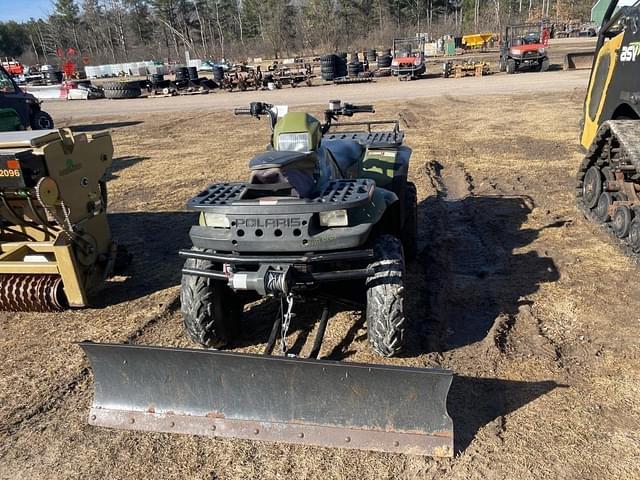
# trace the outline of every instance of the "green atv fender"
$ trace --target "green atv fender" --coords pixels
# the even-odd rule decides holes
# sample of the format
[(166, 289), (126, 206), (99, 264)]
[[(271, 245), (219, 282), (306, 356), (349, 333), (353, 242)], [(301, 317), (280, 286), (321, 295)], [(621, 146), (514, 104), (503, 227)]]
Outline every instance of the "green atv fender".
[(397, 195), (392, 191), (381, 188), (375, 188), (370, 204), (362, 207), (354, 208), (349, 210), (349, 225), (355, 225), (363, 223), (369, 223), (376, 225), (383, 219), (384, 215), (389, 207), (398, 201)]

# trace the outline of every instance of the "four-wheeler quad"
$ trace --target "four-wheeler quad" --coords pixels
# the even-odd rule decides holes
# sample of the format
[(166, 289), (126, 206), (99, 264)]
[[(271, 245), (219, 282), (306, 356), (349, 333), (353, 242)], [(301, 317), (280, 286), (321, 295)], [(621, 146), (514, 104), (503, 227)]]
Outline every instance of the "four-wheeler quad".
[(499, 63), (500, 71), (511, 74), (515, 73), (521, 69), (537, 70), (543, 72), (549, 70), (549, 60), (547, 55), (549, 36), (549, 29), (542, 24), (524, 24), (518, 25), (507, 26), (501, 49)]
[[(403, 305), (404, 261), (416, 255), (416, 190), (406, 178), (411, 150), (403, 144), (404, 137), (396, 121), (336, 123), (338, 117), (373, 111), (372, 106), (358, 106), (332, 101), (322, 124), (308, 113), (289, 113), (260, 102), (235, 113), (270, 117), (272, 132), (270, 149), (251, 159), (249, 181), (214, 183), (188, 202), (188, 208), (200, 212), (199, 224), (191, 228), (192, 249), (179, 252), (187, 260), (182, 271), (181, 299), (184, 323), (189, 337), (209, 349), (182, 349), (140, 345), (80, 344), (91, 360), (96, 390), (89, 416), (90, 424), (121, 429), (178, 433), (439, 456), (453, 456), (453, 425), (445, 407), (453, 373), (447, 370), (355, 363), (319, 357), (332, 303), (365, 304), (368, 338), (373, 351), (386, 357), (399, 353), (408, 334)], [(232, 342), (242, 327), (243, 305), (261, 297), (278, 297), (281, 306), (262, 354), (216, 349)], [(308, 357), (286, 346), (294, 302), (319, 299), (326, 301)], [(281, 356), (271, 354), (279, 337)], [(394, 128), (375, 131), (386, 124)]]
[(7, 109), (14, 109), (20, 118), (22, 125), (25, 129), (30, 127), (34, 130), (49, 129), (54, 129), (54, 124), (50, 115), (41, 109), (41, 101), (34, 96), (30, 94), (23, 92), (4, 68), (0, 66), (0, 108)]
[[(191, 228), (192, 250), (179, 252), (187, 258), (183, 271), (181, 298), (186, 331), (195, 342), (211, 347), (219, 347), (231, 342), (238, 332), (243, 304), (261, 297), (280, 297), (288, 302), (288, 309), (297, 297), (329, 298), (338, 296), (353, 301), (365, 296), (368, 336), (372, 350), (387, 357), (399, 353), (403, 346), (406, 324), (402, 301), (404, 262), (416, 256), (416, 188), (407, 178), (411, 149), (403, 144), (404, 135), (396, 121), (334, 123), (338, 117), (374, 111), (372, 106), (358, 106), (332, 101), (322, 123), (307, 113), (291, 112), (279, 117), (272, 105), (255, 102), (247, 109), (237, 109), (235, 113), (270, 117), (272, 129), (271, 148), (253, 158), (249, 165), (251, 172), (248, 182), (213, 184), (188, 202), (188, 209), (200, 212), (200, 224)], [(372, 128), (385, 124), (394, 126), (391, 130), (376, 131)], [(339, 131), (356, 126), (367, 127), (360, 131)]]

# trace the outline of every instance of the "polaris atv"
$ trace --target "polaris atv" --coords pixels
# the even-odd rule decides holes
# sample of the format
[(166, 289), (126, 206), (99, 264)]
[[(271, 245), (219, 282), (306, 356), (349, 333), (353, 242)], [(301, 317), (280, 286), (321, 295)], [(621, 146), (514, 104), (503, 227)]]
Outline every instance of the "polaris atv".
[[(274, 325), (266, 351), (271, 352), (278, 330), (282, 331), (283, 346), (295, 299), (319, 299), (365, 305), (368, 337), (371, 348), (382, 356), (394, 356), (402, 350), (405, 337), (406, 323), (403, 308), (403, 276), (405, 261), (416, 257), (417, 217), (416, 187), (407, 178), (411, 149), (403, 144), (404, 136), (397, 121), (337, 122), (339, 117), (374, 111), (373, 106), (357, 106), (332, 100), (323, 123), (307, 113), (285, 111), (268, 104), (255, 102), (247, 109), (236, 109), (234, 113), (270, 117), (272, 133), (270, 147), (249, 161), (249, 181), (236, 183), (229, 182), (212, 184), (188, 202), (188, 209), (200, 212), (199, 221), (190, 231), (193, 248), (179, 252), (186, 260), (182, 273), (181, 296), (184, 324), (191, 339), (207, 347), (221, 347), (231, 342), (239, 332), (243, 306), (262, 297), (275, 297), (281, 300), (281, 318)], [(320, 326), (323, 333), (329, 310), (325, 307)]]

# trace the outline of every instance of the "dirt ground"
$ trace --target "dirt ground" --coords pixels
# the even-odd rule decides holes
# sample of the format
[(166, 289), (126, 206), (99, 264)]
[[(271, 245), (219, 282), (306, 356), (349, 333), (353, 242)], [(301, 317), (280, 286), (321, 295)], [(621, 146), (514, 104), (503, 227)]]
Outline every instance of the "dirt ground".
[[(112, 279), (97, 298), (95, 308), (58, 314), (0, 314), (0, 479), (80, 478), (87, 479), (182, 478), (213, 479), (279, 478), (332, 479), (631, 479), (640, 477), (640, 313), (640, 293), (636, 266), (608, 243), (604, 234), (577, 215), (573, 197), (575, 171), (582, 157), (576, 142), (583, 89), (557, 93), (467, 97), (447, 96), (399, 102), (378, 102), (376, 118), (399, 117), (413, 151), (410, 175), (419, 190), (420, 260), (408, 265), (407, 307), (415, 337), (406, 357), (382, 360), (368, 352), (364, 321), (359, 313), (347, 311), (333, 315), (321, 356), (337, 360), (451, 368), (456, 374), (447, 405), (455, 425), (456, 457), (447, 459), (171, 435), (115, 431), (86, 425), (93, 392), (90, 366), (75, 343), (83, 339), (192, 347), (182, 332), (178, 298), (179, 268), (178, 248), (189, 247), (188, 229), (195, 216), (183, 210), (187, 199), (213, 180), (245, 179), (248, 159), (267, 144), (267, 123), (215, 111), (117, 116), (73, 122), (85, 130), (113, 128), (116, 157), (109, 181), (113, 234), (135, 255), (127, 276)], [(243, 334), (235, 350), (256, 352), (266, 341), (274, 308), (268, 304), (247, 308)], [(315, 310), (296, 317), (290, 340), (306, 352), (311, 347)]]

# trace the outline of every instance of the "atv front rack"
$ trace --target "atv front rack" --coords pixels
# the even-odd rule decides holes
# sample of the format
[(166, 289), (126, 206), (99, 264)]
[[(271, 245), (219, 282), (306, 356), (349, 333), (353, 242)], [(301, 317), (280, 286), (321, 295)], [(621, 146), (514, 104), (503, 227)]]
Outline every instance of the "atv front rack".
[[(285, 197), (277, 196), (269, 190), (269, 185), (255, 185), (247, 183), (220, 183), (211, 185), (188, 202), (187, 206), (188, 210), (207, 211), (214, 209), (217, 213), (232, 214), (250, 214), (256, 212), (256, 207), (260, 207), (260, 213), (265, 215), (283, 213), (287, 214), (312, 213), (340, 208), (348, 209), (368, 204), (375, 188), (375, 181), (368, 179), (356, 179), (350, 180), (340, 179), (330, 181), (318, 195), (312, 198)], [(279, 187), (283, 184), (276, 184), (275, 188)]]

